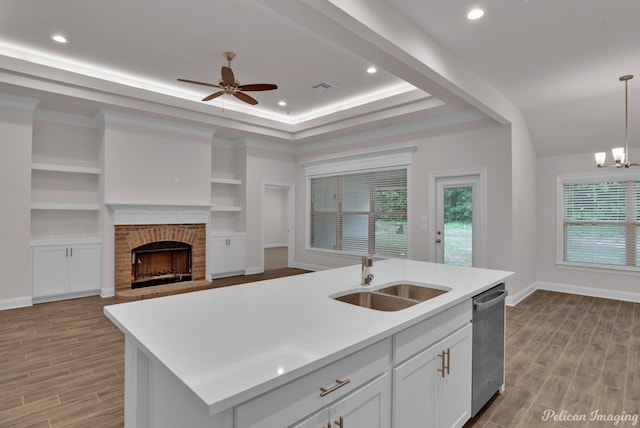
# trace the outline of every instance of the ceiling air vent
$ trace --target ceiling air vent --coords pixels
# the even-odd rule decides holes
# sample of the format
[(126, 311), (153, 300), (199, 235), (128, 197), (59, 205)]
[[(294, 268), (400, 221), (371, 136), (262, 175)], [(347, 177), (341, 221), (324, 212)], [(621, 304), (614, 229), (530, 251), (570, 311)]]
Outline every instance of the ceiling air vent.
[(312, 85), (311, 88), (317, 92), (324, 92), (329, 90), (335, 88), (335, 86), (329, 83), (325, 82), (319, 82), (319, 83)]

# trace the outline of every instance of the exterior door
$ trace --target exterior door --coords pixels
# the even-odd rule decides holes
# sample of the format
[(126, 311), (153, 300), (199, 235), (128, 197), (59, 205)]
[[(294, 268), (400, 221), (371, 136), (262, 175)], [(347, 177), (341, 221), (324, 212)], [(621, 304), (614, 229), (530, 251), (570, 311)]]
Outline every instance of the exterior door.
[(440, 263), (464, 266), (484, 266), (479, 253), (481, 235), (478, 231), (480, 224), (481, 213), (479, 208), (484, 197), (480, 187), (481, 181), (479, 174), (464, 176), (442, 177), (436, 178), (436, 211), (435, 248), (436, 262)]

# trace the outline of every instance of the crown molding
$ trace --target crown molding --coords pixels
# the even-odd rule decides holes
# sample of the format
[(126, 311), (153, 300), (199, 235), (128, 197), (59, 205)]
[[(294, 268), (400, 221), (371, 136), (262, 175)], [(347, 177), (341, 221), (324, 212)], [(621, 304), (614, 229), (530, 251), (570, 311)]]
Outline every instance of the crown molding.
[(110, 123), (114, 123), (137, 126), (163, 131), (174, 132), (212, 139), (215, 132), (215, 129), (168, 120), (158, 119), (136, 114), (127, 113), (111, 110), (101, 109), (99, 113), (103, 118), (105, 125), (109, 125)]
[(0, 106), (13, 108), (30, 111), (35, 111), (40, 101), (36, 99), (4, 93), (0, 93)]

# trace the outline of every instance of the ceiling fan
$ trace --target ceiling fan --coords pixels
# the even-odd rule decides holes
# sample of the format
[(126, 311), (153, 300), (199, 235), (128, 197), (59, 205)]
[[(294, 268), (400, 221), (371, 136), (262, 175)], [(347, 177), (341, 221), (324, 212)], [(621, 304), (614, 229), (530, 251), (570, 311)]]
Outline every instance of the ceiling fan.
[(222, 66), (221, 73), (221, 78), (216, 86), (216, 84), (177, 78), (178, 81), (217, 88), (222, 90), (209, 95), (202, 99), (203, 102), (209, 101), (224, 94), (229, 94), (249, 104), (254, 105), (259, 104), (256, 99), (241, 91), (264, 91), (277, 89), (277, 85), (273, 84), (250, 84), (240, 85), (239, 81), (235, 79), (234, 74), (230, 66), (231, 62), (235, 58), (235, 53), (231, 52), (224, 52), (224, 55), (228, 62), (228, 66)]

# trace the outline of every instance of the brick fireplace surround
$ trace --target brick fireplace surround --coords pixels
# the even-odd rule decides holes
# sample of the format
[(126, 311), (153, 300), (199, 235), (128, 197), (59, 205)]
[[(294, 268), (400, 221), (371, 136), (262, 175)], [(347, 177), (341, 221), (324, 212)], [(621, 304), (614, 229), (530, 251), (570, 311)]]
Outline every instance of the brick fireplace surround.
[(149, 225), (115, 225), (115, 244), (114, 265), (115, 269), (114, 278), (116, 293), (131, 289), (131, 250), (140, 246), (157, 241), (174, 241), (186, 243), (192, 245), (192, 281), (205, 280), (206, 250), (206, 224), (151, 224)]

